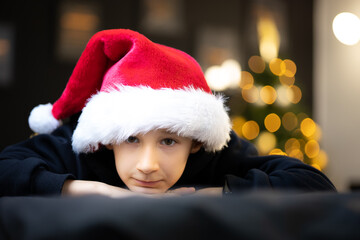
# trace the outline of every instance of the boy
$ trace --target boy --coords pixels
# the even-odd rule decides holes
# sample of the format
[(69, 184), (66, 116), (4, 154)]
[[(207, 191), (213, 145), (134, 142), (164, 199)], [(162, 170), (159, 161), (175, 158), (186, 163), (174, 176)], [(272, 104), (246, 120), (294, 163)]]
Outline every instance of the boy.
[[(40, 105), (31, 112), (29, 119), (30, 128), (41, 135), (7, 148), (0, 155), (0, 174), (1, 195), (57, 194), (69, 195), (100, 194), (119, 197), (137, 194), (158, 194), (173, 193), (182, 194), (198, 192), (219, 194), (233, 192), (240, 192), (247, 189), (266, 188), (304, 190), (336, 190), (331, 182), (320, 172), (300, 161), (282, 156), (257, 157), (253, 146), (237, 137), (231, 130), (230, 120), (222, 97), (213, 95), (206, 82), (200, 67), (195, 60), (184, 52), (152, 42), (144, 36), (134, 31), (121, 29), (98, 32), (89, 42), (79, 60), (62, 95), (54, 104)], [(69, 122), (61, 126), (61, 120), (70, 118)]]

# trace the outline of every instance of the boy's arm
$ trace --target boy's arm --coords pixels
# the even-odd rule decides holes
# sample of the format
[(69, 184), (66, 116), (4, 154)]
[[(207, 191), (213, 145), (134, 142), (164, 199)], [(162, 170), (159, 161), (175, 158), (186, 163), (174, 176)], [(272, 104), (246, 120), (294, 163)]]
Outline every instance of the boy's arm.
[[(219, 164), (224, 161), (227, 162), (232, 162), (232, 166), (235, 166), (236, 171), (230, 171), (225, 174), (225, 184), (224, 188), (225, 192), (239, 192), (244, 190), (257, 189), (274, 189), (283, 190), (306, 191), (336, 191), (335, 187), (327, 177), (320, 171), (296, 159), (284, 156), (256, 156), (244, 155), (237, 149), (239, 140), (235, 141), (232, 139), (227, 149), (224, 150), (219, 160)], [(237, 136), (232, 135), (232, 138), (237, 138)]]
[[(231, 140), (228, 142), (228, 146), (219, 152), (215, 153), (209, 153), (202, 151), (190, 155), (188, 162), (183, 175), (177, 184), (180, 186), (193, 186), (201, 188), (201, 192), (220, 193), (219, 186), (225, 193), (234, 192), (242, 192), (247, 190), (266, 189), (302, 191), (337, 191), (331, 182), (323, 173), (312, 167), (296, 159), (284, 156), (258, 156), (255, 147), (249, 142), (240, 138), (233, 132), (231, 132)], [(203, 187), (210, 187), (210, 189), (203, 189)]]
[(126, 189), (114, 186), (97, 181), (75, 180), (69, 179), (64, 182), (64, 184), (62, 190), (62, 195), (73, 196), (79, 196), (93, 194), (102, 195), (115, 198), (120, 198), (134, 196), (143, 196), (143, 194), (139, 194)]
[(336, 191), (335, 187), (325, 175), (316, 169), (308, 165), (303, 163), (299, 160), (281, 156), (265, 156), (261, 157), (265, 162), (257, 167), (248, 170), (246, 174), (242, 176), (231, 174), (226, 175), (225, 179), (225, 192), (239, 192), (244, 190), (259, 189), (270, 189), (304, 191)]
[(0, 196), (28, 195), (53, 194), (60, 194), (63, 184), (66, 179), (74, 179), (79, 172), (79, 168), (76, 157), (72, 150), (71, 143), (71, 136), (72, 130), (70, 126), (63, 126), (51, 135), (39, 135), (25, 141), (6, 148), (0, 153)]

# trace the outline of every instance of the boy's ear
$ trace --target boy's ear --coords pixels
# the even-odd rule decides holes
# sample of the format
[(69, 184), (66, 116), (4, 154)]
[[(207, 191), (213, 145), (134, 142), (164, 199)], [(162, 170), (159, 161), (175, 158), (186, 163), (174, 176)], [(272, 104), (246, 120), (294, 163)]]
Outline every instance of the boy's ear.
[(197, 141), (193, 141), (190, 153), (195, 153), (199, 151), (203, 144), (202, 143)]
[(109, 150), (113, 150), (113, 145), (109, 144), (105, 145), (105, 147)]

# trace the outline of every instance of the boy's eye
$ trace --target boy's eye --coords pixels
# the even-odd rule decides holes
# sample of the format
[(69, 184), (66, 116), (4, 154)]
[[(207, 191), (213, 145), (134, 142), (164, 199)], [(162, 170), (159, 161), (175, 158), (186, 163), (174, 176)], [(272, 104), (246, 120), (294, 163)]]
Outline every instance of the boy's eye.
[(131, 136), (127, 138), (129, 139), (126, 140), (127, 143), (138, 143), (139, 141), (137, 137)]
[(163, 139), (161, 142), (161, 144), (165, 145), (170, 146), (174, 145), (176, 142), (176, 141), (170, 138), (165, 138), (167, 139)]

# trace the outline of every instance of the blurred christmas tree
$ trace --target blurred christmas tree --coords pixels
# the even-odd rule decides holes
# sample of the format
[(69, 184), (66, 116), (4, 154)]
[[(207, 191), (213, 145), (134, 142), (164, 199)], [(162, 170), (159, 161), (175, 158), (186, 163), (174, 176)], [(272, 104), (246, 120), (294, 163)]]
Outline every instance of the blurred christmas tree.
[(255, 144), (262, 155), (273, 154), (282, 154), (297, 158), (322, 170), (326, 166), (327, 160), (326, 153), (320, 148), (319, 141), (321, 137), (321, 129), (306, 113), (305, 107), (301, 105), (302, 91), (295, 83), (296, 65), (292, 60), (288, 59), (282, 60), (278, 58), (274, 58), (268, 63), (259, 56), (252, 56), (248, 62), (249, 71), (241, 71), (240, 89), (232, 91), (239, 91), (239, 97), (232, 97), (230, 101), (232, 112), (233, 129), (240, 136), (251, 141)]
[(280, 37), (271, 13), (261, 8), (258, 12), (257, 28), (259, 43), (259, 56), (253, 56), (248, 59), (246, 71), (242, 71), (238, 62), (232, 59), (225, 60), (221, 65), (209, 67), (205, 72), (205, 76), (211, 88), (216, 91), (224, 92), (229, 98), (230, 115), (232, 119), (234, 131), (240, 136), (254, 143), (257, 147), (261, 155), (275, 154), (286, 155), (297, 158), (321, 170), (327, 166), (327, 155), (320, 147), (321, 129), (309, 116), (305, 107), (301, 103), (302, 91), (295, 79), (297, 68), (296, 64), (290, 59), (281, 59), (277, 57), (280, 43)]

